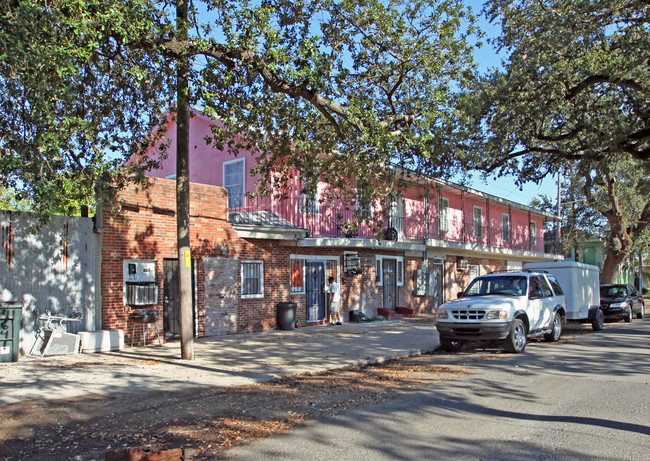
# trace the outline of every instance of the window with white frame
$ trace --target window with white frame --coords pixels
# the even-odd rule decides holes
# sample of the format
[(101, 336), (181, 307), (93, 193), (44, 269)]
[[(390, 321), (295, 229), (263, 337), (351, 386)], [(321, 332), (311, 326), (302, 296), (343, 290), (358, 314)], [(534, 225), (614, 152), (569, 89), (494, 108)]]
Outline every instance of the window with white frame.
[(243, 207), (245, 202), (245, 158), (224, 162), (223, 165), (223, 186), (228, 190), (228, 208), (233, 209)]
[(241, 292), (242, 298), (262, 298), (264, 295), (263, 272), (263, 261), (241, 261)]
[(503, 241), (510, 241), (510, 215), (506, 213), (502, 213), (502, 237)]
[(315, 215), (320, 213), (320, 200), (317, 181), (315, 185), (311, 186), (314, 181), (306, 180), (304, 186), (304, 190), (300, 196), (300, 207), (301, 211), (305, 212), (311, 215)]
[(439, 232), (449, 232), (449, 199), (444, 197), (439, 197), (439, 204), (438, 202), (439, 208)]
[(306, 283), (305, 279), (306, 271), (306, 262), (309, 261), (323, 262), (325, 271), (325, 279), (327, 279), (331, 276), (338, 280), (338, 274), (339, 258), (331, 256), (307, 255), (292, 255), (290, 257), (290, 291), (292, 295), (305, 294), (306, 290)]
[(536, 222), (534, 221), (530, 221), (529, 227), (530, 235), (530, 245), (534, 247), (537, 245), (537, 237)]
[(365, 203), (363, 196), (363, 191), (357, 190), (355, 200), (355, 209), (357, 213), (361, 216), (370, 216), (371, 212), (371, 203)]
[(404, 286), (404, 259), (402, 256), (394, 257), (380, 256), (376, 256), (376, 282), (377, 286), (383, 286), (383, 261), (387, 259), (396, 261), (397, 281), (397, 286)]
[(473, 206), (473, 234), (475, 238), (482, 238), (483, 234), (483, 227), (482, 208), (478, 206)]

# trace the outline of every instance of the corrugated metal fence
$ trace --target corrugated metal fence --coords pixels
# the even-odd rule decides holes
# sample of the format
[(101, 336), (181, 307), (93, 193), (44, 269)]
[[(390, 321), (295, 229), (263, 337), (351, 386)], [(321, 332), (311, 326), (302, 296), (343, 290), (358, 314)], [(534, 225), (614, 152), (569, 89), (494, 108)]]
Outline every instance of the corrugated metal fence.
[(0, 301), (18, 301), (24, 304), (21, 334), (21, 354), (29, 353), (35, 341), (37, 332), (45, 323), (34, 314), (50, 313), (57, 316), (72, 317), (77, 313), (81, 314), (79, 321), (65, 322), (68, 332), (91, 331), (99, 328), (100, 316), (96, 298), (99, 275), (98, 255), (99, 251), (99, 239), (93, 231), (93, 218), (53, 216), (50, 225), (41, 226), (37, 218), (27, 213), (0, 211), (1, 240), (0, 259)]

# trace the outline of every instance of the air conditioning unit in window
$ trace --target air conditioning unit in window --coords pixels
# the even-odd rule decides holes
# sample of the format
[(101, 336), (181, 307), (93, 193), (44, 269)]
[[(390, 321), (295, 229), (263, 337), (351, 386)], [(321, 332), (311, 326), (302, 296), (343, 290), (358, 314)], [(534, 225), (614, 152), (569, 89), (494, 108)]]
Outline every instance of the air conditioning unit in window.
[(130, 283), (126, 282), (125, 304), (131, 306), (141, 306), (154, 305), (158, 304), (158, 286), (154, 283)]

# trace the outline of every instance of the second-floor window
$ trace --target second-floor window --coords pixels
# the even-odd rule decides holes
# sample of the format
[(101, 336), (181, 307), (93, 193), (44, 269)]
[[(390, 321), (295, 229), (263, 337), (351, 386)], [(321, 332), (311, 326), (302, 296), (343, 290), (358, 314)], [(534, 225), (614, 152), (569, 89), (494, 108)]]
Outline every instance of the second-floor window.
[(482, 238), (483, 234), (482, 208), (474, 205), (473, 210), (473, 233), (474, 237), (478, 238)]
[(300, 210), (310, 215), (315, 215), (320, 213), (320, 201), (318, 189), (318, 184), (312, 187), (312, 180), (306, 180), (304, 186), (304, 190), (300, 196)]
[(355, 201), (355, 209), (358, 214), (363, 217), (367, 217), (371, 215), (372, 209), (370, 202), (367, 203), (364, 197), (363, 191), (357, 190)]
[(503, 241), (510, 241), (510, 218), (509, 214), (503, 213), (502, 216), (502, 237)]
[(228, 190), (228, 208), (231, 209), (239, 208), (244, 206), (245, 182), (245, 159), (240, 159), (224, 162), (223, 167), (223, 186)]
[(449, 232), (449, 199), (444, 197), (439, 197), (439, 232)]
[(533, 247), (537, 245), (537, 237), (536, 222), (534, 221), (530, 221), (530, 243)]

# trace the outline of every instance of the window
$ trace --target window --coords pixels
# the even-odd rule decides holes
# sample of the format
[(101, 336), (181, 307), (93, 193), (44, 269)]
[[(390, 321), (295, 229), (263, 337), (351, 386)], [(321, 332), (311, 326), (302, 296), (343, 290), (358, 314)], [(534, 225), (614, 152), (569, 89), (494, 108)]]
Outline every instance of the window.
[(537, 239), (536, 222), (532, 221), (530, 221), (530, 245), (534, 248), (537, 244)]
[(244, 206), (245, 190), (245, 159), (238, 159), (236, 160), (228, 161), (223, 163), (223, 186), (228, 190), (228, 208), (231, 209), (239, 208)]
[(376, 282), (377, 286), (383, 286), (383, 260), (388, 259), (396, 261), (396, 282), (397, 286), (404, 286), (404, 257), (392, 257), (376, 256)]
[(546, 278), (542, 277), (540, 278), (541, 282), (542, 292), (544, 297), (549, 297), (553, 296), (553, 293), (549, 284)]
[(306, 180), (304, 186), (304, 192), (301, 193), (300, 198), (300, 210), (311, 215), (315, 215), (320, 213), (320, 204), (318, 188), (318, 183), (313, 190), (311, 185), (312, 181)]
[(502, 237), (503, 241), (510, 241), (510, 218), (509, 214), (503, 213), (502, 216)]
[(304, 259), (291, 259), (291, 293), (305, 293), (304, 267)]
[(363, 217), (371, 216), (371, 207), (370, 203), (365, 203), (363, 195), (363, 191), (357, 190), (355, 201), (355, 209), (358, 214)]
[(448, 213), (449, 205), (449, 199), (444, 197), (439, 197), (439, 232), (449, 232), (449, 223), (448, 221), (449, 217)]
[(547, 275), (548, 280), (552, 287), (556, 295), (562, 295), (564, 294), (559, 283), (555, 277), (550, 275)]
[(243, 261), (241, 264), (241, 290), (242, 298), (261, 298), (264, 296), (263, 289), (263, 261)]
[(298, 255), (292, 254), (290, 257), (290, 291), (292, 295), (306, 294), (306, 264), (308, 261), (313, 262), (323, 263), (325, 272), (325, 281), (331, 276), (338, 280), (338, 270), (339, 258), (331, 256), (307, 255)]
[(473, 210), (473, 233), (474, 237), (478, 238), (482, 238), (483, 234), (482, 229), (482, 208), (474, 205)]

